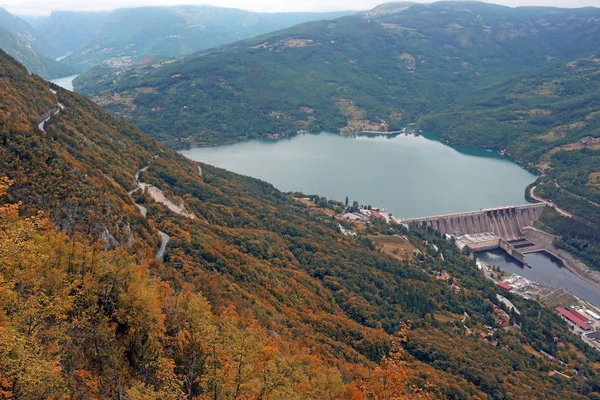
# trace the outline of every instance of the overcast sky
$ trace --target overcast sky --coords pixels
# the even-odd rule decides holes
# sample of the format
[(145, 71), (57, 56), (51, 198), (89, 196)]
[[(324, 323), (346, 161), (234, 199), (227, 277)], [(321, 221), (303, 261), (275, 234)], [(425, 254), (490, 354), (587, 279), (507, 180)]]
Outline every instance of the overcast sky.
[[(291, 11), (321, 11), (344, 10), (364, 10), (372, 8), (377, 5), (386, 2), (386, 0), (307, 0), (303, 1), (279, 0), (206, 0), (202, 1), (196, 0), (0, 0), (0, 5), (12, 13), (19, 14), (48, 15), (52, 10), (106, 10), (118, 8), (133, 7), (152, 5), (206, 4), (256, 11), (272, 12)], [(568, 7), (576, 7), (591, 6), (600, 7), (600, 0), (498, 0), (491, 2), (511, 6), (520, 6), (524, 5)], [(428, 3), (433, 1), (415, 0)]]

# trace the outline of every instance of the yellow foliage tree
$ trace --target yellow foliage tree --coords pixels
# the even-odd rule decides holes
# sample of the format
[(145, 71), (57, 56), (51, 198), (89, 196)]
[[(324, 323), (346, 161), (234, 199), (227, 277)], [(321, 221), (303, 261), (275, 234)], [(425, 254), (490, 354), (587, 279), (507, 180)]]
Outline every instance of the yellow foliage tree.
[(409, 383), (409, 365), (405, 360), (405, 355), (401, 343), (406, 341), (406, 334), (407, 327), (404, 327), (399, 336), (393, 337), (391, 342), (393, 347), (389, 355), (384, 357), (379, 364), (364, 378), (358, 379), (349, 386), (346, 392), (346, 400), (397, 400), (420, 399), (426, 400), (433, 398), (432, 394), (425, 391), (424, 388), (417, 387)]

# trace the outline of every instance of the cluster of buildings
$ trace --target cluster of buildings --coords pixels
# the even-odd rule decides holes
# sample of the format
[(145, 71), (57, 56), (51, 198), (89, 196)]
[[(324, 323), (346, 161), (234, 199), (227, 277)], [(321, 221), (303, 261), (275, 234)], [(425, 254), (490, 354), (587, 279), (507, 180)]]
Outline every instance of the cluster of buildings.
[[(573, 325), (578, 327), (585, 331), (589, 331), (593, 329), (591, 325), (596, 321), (600, 321), (600, 315), (599, 315), (593, 311), (583, 308), (578, 309), (574, 307), (558, 307), (554, 310), (559, 313), (562, 317)], [(587, 334), (588, 337), (597, 336), (600, 338), (600, 333), (596, 332), (591, 333), (593, 334)], [(595, 337), (593, 337), (593, 339), (598, 339)]]
[(133, 60), (131, 56), (122, 56), (118, 57), (113, 57), (105, 61), (106, 65), (112, 68), (122, 68), (131, 66), (133, 64)]
[(511, 276), (496, 284), (498, 287), (508, 292), (516, 293), (528, 299), (536, 299), (540, 289), (541, 285), (528, 279), (518, 275), (512, 274)]
[(568, 297), (564, 296), (565, 290), (549, 288), (514, 274), (496, 285), (505, 291), (518, 294), (528, 299), (538, 299), (541, 301), (547, 301), (551, 304), (572, 304), (569, 306), (560, 306), (553, 308), (572, 329), (574, 333), (579, 335), (584, 341), (595, 348), (600, 349), (600, 313), (591, 305), (571, 295)]
[(589, 136), (581, 139), (581, 143), (584, 145), (588, 146), (591, 145), (596, 145), (600, 144), (600, 138), (596, 138)]
[(384, 211), (377, 208), (365, 209), (367, 208), (361, 208), (354, 212), (348, 212), (342, 215), (343, 219), (350, 221), (361, 221), (365, 223), (371, 220), (384, 220), (389, 223), (392, 218), (390, 214)]
[(393, 216), (384, 209), (374, 208), (360, 208), (356, 211), (348, 211), (340, 215), (340, 219), (354, 223), (359, 225), (368, 223), (373, 220), (381, 220), (389, 223), (392, 221), (398, 224), (402, 224), (408, 228), (408, 225), (399, 218)]
[(443, 280), (445, 281), (450, 279), (450, 276), (447, 270), (441, 270), (435, 274), (435, 279), (438, 280)]
[(503, 310), (496, 305), (489, 299), (485, 299), (485, 301), (493, 306), (493, 310), (496, 315), (498, 325), (505, 329), (509, 329), (511, 325), (510, 322), (510, 316)]

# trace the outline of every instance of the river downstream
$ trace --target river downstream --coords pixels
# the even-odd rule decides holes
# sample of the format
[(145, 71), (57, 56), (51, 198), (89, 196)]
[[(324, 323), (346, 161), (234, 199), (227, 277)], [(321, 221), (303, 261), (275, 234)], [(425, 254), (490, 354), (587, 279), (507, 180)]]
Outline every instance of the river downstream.
[(499, 250), (489, 251), (478, 253), (478, 257), (487, 264), (499, 266), (502, 270), (510, 274), (515, 274), (551, 287), (564, 289), (576, 296), (600, 307), (600, 291), (595, 287), (577, 276), (567, 269), (560, 260), (545, 252), (541, 252), (526, 254), (525, 260), (532, 267), (526, 267), (519, 263), (503, 251)]
[(508, 159), (484, 150), (449, 146), (431, 137), (402, 134), (393, 136), (374, 135), (344, 136), (328, 133), (298, 135), (280, 140), (263, 139), (246, 141), (222, 146), (198, 148), (181, 151), (182, 154), (192, 159), (267, 181), (282, 191), (300, 191), (306, 194), (316, 194), (344, 202), (347, 195), (351, 203), (355, 200), (361, 204), (387, 208), (393, 215), (408, 218), (477, 210), (483, 208), (525, 204), (524, 190), (536, 177)]

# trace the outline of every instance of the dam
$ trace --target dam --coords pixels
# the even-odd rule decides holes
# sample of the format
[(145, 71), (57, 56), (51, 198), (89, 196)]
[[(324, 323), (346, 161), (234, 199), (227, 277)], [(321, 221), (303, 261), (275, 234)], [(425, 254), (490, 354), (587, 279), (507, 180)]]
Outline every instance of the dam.
[(500, 248), (519, 261), (525, 263), (524, 253), (539, 251), (539, 247), (525, 239), (527, 227), (531, 227), (540, 217), (544, 209), (549, 206), (546, 202), (526, 205), (486, 209), (472, 212), (442, 215), (401, 220), (408, 225), (412, 223), (429, 226), (443, 235), (454, 236), (457, 244), (461, 249), (467, 246), (473, 251), (482, 251)]
[(404, 219), (403, 223), (415, 223), (429, 226), (441, 233), (458, 237), (464, 235), (471, 234), (492, 233), (501, 238), (507, 241), (514, 241), (524, 238), (523, 228), (533, 225), (540, 217), (547, 204), (541, 203), (535, 204), (487, 209), (471, 212), (410, 219)]

